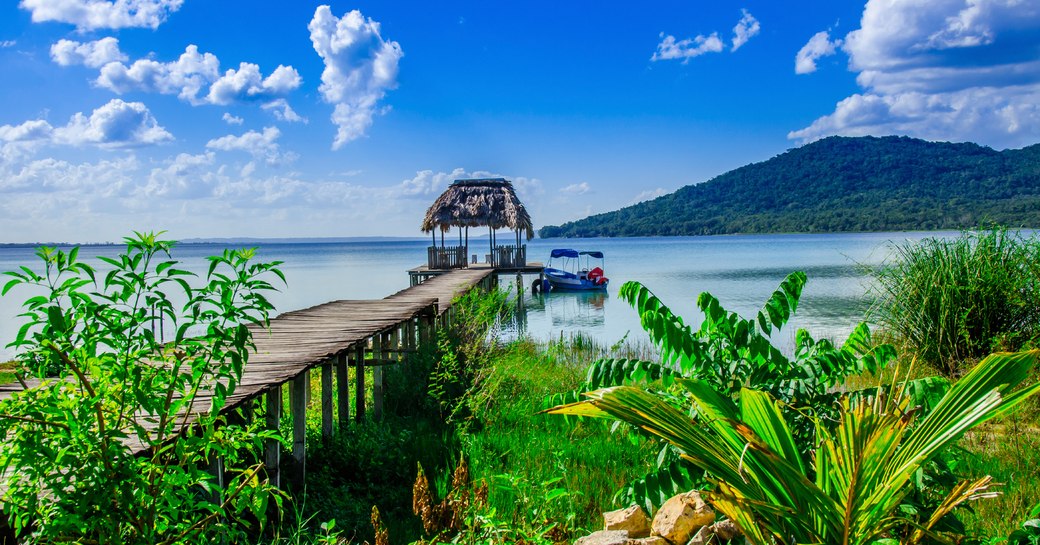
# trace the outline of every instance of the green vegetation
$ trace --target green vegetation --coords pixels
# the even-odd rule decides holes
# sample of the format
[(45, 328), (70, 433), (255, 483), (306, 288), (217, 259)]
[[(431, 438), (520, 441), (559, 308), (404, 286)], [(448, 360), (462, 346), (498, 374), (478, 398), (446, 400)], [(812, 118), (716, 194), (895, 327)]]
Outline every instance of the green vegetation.
[[(378, 507), (392, 543), (406, 543), (423, 538), (431, 543), (454, 540), (465, 543), (551, 543), (595, 529), (601, 522), (600, 514), (623, 483), (647, 471), (656, 452), (646, 441), (633, 442), (595, 421), (572, 426), (556, 418), (536, 414), (544, 405), (544, 398), (559, 388), (577, 388), (585, 376), (576, 362), (610, 351), (584, 339), (555, 341), (544, 347), (525, 340), (502, 344), (486, 329), (509, 316), (505, 292), (472, 293), (454, 302), (455, 320), (451, 329), (442, 332), (436, 346), (427, 347), (404, 365), (387, 368), (385, 420), (349, 427), (327, 442), (321, 442), (317, 420), (311, 421), (305, 513), (316, 521), (334, 519), (337, 527), (357, 542), (376, 539), (370, 521), (371, 506)], [(418, 491), (428, 490), (427, 516), (415, 513)], [(422, 470), (421, 487), (417, 480), (417, 468)]]
[[(78, 247), (67, 253), (44, 247), (37, 252), (43, 266), (42, 275), (25, 266), (3, 287), (3, 293), (25, 285), (45, 293), (25, 300), (25, 322), (12, 345), (20, 349), (20, 371), (40, 378), (55, 377), (0, 404), (0, 473), (7, 473), (3, 510), (12, 528), (33, 542), (126, 543), (146, 544), (207, 542), (214, 531), (235, 542), (245, 538), (266, 522), (269, 505), (281, 504), (283, 494), (268, 484), (256, 459), (264, 440), (278, 437), (254, 424), (233, 424), (219, 413), (242, 373), (252, 345), (248, 323), (265, 322), (272, 308), (263, 295), (273, 289), (267, 277), (282, 277), (275, 263), (254, 263), (251, 251), (228, 251), (210, 258), (210, 270), (198, 288), (188, 282), (193, 277), (169, 257), (173, 242), (159, 240), (158, 235), (138, 233), (126, 239), (127, 251), (117, 259), (102, 258), (112, 269), (103, 275), (78, 260)], [(223, 460), (228, 480), (224, 491), (206, 469), (218, 457)], [(181, 414), (193, 414), (196, 422), (173, 443), (167, 441), (186, 425)], [(186, 303), (179, 308), (169, 299), (173, 289)], [(163, 343), (160, 332), (164, 327), (173, 333), (171, 341)], [(213, 395), (203, 398), (198, 395), (215, 384)]]
[(994, 228), (986, 231), (967, 232), (957, 239), (927, 239), (895, 246), (895, 257), (875, 272), (875, 301), (871, 311), (872, 319), (897, 338), (907, 352), (949, 377), (960, 371), (958, 365), (973, 363), (992, 351), (1014, 350), (1033, 345), (1040, 333), (1040, 239), (1023, 237), (1004, 228)]
[(958, 537), (938, 531), (943, 519), (963, 502), (990, 496), (991, 476), (958, 483), (934, 509), (910, 516), (899, 509), (911, 491), (914, 476), (945, 447), (974, 425), (1007, 412), (1040, 390), (1040, 382), (1018, 389), (1034, 366), (1040, 351), (989, 356), (952, 387), (925, 416), (903, 388), (857, 399), (844, 397), (837, 422), (819, 420), (812, 446), (814, 456), (804, 456), (784, 413), (784, 405), (765, 392), (745, 388), (740, 392), (739, 405), (704, 380), (679, 379), (698, 410), (694, 421), (664, 398), (634, 387), (622, 386), (592, 391), (586, 401), (552, 409), (552, 413), (618, 419), (667, 441), (708, 474), (713, 489), (705, 495), (717, 510), (740, 525), (749, 543), (761, 545), (808, 543), (865, 545), (880, 539), (897, 537), (901, 543), (916, 544), (927, 538), (943, 540)]
[[(264, 296), (279, 264), (255, 263), (249, 251), (217, 255), (200, 286), (168, 256), (173, 244), (147, 234), (127, 239), (127, 250), (104, 275), (78, 261), (77, 251), (40, 250), (44, 274), (25, 268), (11, 275), (4, 292), (29, 284), (46, 294), (26, 300), (27, 325), (18, 334), (19, 359), (0, 371), (61, 378), (0, 405), (0, 469), (32, 478), (11, 481), (4, 508), (14, 527), (32, 542), (202, 543), (217, 532), (233, 541), (279, 544), (390, 542), (558, 545), (601, 527), (600, 512), (638, 502), (651, 511), (672, 493), (701, 488), (717, 510), (741, 524), (752, 543), (970, 543), (1040, 545), (1040, 406), (1039, 351), (983, 356), (994, 348), (1030, 347), (1036, 339), (1035, 243), (997, 229), (947, 243), (905, 248), (879, 275), (892, 286), (921, 287), (878, 300), (916, 318), (925, 336), (965, 342), (933, 362), (925, 355), (930, 345), (904, 342), (910, 336), (886, 322), (886, 338), (907, 346), (904, 358), (860, 324), (840, 347), (799, 330), (792, 353), (784, 354), (772, 341), (798, 309), (806, 275), (791, 273), (750, 320), (729, 311), (708, 292), (696, 300), (704, 321), (695, 330), (638, 281), (624, 284), (619, 295), (635, 309), (654, 346), (637, 349), (621, 343), (606, 348), (581, 335), (540, 344), (524, 339), (502, 343), (496, 331), (514, 307), (506, 292), (470, 293), (453, 303), (453, 325), (398, 365), (384, 367), (384, 418), (352, 424), (326, 439), (320, 431), (320, 396), (314, 396), (308, 411), (308, 457), (306, 486), (287, 494), (268, 485), (258, 455), (265, 439), (285, 439), (290, 421), (277, 433), (218, 414), (238, 381), (252, 345), (245, 324), (266, 320), (271, 308)], [(181, 424), (173, 419), (213, 379), (229, 385), (198, 411), (198, 427), (168, 443)], [(205, 468), (221, 456), (231, 484), (221, 491)], [(934, 378), (921, 362), (967, 373)], [(147, 446), (145, 456), (132, 456), (125, 439)], [(936, 299), (968, 306), (928, 307)]]
[(686, 186), (667, 196), (561, 225), (544, 227), (538, 232), (542, 238), (559, 237), (705, 235), (741, 233), (830, 232), (949, 229), (967, 229), (988, 221), (1018, 227), (1040, 227), (1040, 145), (1000, 152), (973, 144), (937, 143), (903, 137), (830, 137), (789, 151), (763, 162), (744, 166), (699, 184)]

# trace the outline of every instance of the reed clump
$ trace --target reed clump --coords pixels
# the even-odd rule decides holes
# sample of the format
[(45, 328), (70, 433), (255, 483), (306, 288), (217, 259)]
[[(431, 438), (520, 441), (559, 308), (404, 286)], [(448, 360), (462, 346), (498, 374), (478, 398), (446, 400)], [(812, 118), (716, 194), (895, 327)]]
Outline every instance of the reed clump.
[(874, 301), (870, 310), (870, 318), (902, 343), (902, 352), (931, 366), (946, 376), (956, 376), (963, 367), (994, 351), (1008, 351), (1035, 346), (1040, 330), (1040, 239), (1001, 227), (965, 233), (954, 239), (934, 238), (894, 245), (894, 256), (875, 272)]

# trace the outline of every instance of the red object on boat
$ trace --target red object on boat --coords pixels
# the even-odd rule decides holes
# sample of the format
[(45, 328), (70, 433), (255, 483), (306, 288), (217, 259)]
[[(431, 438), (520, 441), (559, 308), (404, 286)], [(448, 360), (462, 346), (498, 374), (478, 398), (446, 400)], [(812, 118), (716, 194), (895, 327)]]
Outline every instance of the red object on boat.
[(608, 280), (604, 275), (604, 271), (600, 267), (596, 267), (589, 271), (587, 276), (588, 280), (592, 282), (597, 285), (605, 284)]

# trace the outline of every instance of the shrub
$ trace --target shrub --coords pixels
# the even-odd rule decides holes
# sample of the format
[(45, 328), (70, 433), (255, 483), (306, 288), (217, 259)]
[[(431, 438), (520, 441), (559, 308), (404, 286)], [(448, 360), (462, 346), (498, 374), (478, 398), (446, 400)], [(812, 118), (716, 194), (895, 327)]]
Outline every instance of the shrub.
[[(21, 349), (19, 361), (25, 373), (55, 377), (0, 404), (0, 471), (9, 487), (1, 502), (13, 527), (37, 542), (186, 543), (207, 541), (203, 533), (218, 532), (234, 542), (265, 521), (269, 505), (280, 505), (283, 495), (267, 483), (261, 463), (254, 462), (265, 441), (278, 437), (254, 424), (230, 425), (221, 413), (239, 381), (253, 345), (248, 324), (266, 323), (272, 307), (263, 294), (274, 289), (266, 277), (282, 277), (276, 263), (254, 263), (252, 250), (228, 251), (212, 258), (202, 286), (194, 287), (187, 281), (196, 275), (180, 269), (169, 253), (174, 244), (150, 232), (125, 239), (127, 250), (116, 259), (100, 258), (110, 269), (105, 273), (77, 260), (78, 247), (67, 252), (41, 247), (42, 274), (23, 266), (2, 289), (4, 294), (18, 286), (30, 286), (42, 293), (25, 301), (25, 322), (11, 346)], [(221, 459), (228, 486), (222, 491), (216, 476), (206, 470)]]
[(1040, 242), (1033, 238), (1025, 238), (1004, 228), (994, 228), (986, 231), (967, 232), (955, 239), (934, 238), (894, 246), (895, 257), (875, 272), (875, 300), (870, 312), (872, 319), (897, 337), (904, 346), (904, 350), (948, 376), (957, 374), (959, 361), (978, 359), (994, 350), (1015, 350), (1031, 345), (1040, 333)]

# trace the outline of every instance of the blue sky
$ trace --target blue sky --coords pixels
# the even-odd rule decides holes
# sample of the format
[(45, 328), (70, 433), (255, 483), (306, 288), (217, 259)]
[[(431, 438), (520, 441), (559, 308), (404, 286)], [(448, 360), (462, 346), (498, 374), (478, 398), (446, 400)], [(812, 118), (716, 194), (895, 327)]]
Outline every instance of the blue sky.
[(416, 236), (424, 208), (455, 178), (490, 175), (512, 178), (538, 226), (571, 220), (651, 198), (828, 135), (903, 134), (934, 140), (973, 141), (1004, 150), (1040, 142), (1040, 2), (1033, 0), (871, 0), (863, 2), (659, 2), (650, 9), (612, 2), (296, 2), (171, 0), (19, 0), (0, 8), (0, 242), (117, 240), (132, 230), (168, 230), (171, 237)]

